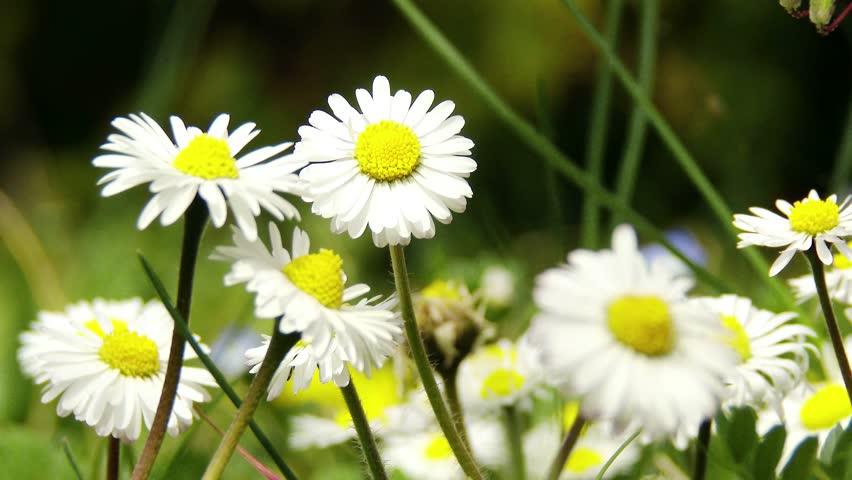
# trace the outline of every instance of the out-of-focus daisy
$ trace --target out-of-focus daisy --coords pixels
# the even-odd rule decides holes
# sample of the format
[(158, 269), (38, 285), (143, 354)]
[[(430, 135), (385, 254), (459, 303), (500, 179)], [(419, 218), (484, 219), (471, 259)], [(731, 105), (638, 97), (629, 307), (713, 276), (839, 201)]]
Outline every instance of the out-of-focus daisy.
[(501, 339), (498, 343), (482, 347), (465, 358), (460, 365), (457, 382), (461, 401), (466, 411), (475, 412), (493, 411), (505, 406), (531, 407), (531, 399), (536, 390), (543, 387), (537, 352), (531, 347), (526, 339), (520, 340), (517, 345), (506, 339)]
[(224, 330), (211, 346), (210, 357), (226, 378), (233, 380), (245, 374), (249, 370), (246, 366), (245, 357), (246, 350), (255, 346), (261, 341), (261, 336), (253, 329), (243, 326), (231, 325)]
[(484, 269), (480, 281), (480, 285), (478, 292), (485, 304), (491, 307), (496, 307), (500, 308), (508, 306), (513, 302), (516, 295), (515, 288), (516, 279), (514, 273), (508, 268), (501, 265), (495, 264)]
[(826, 265), (832, 264), (833, 256), (827, 243), (832, 243), (846, 258), (852, 258), (852, 250), (843, 239), (852, 233), (852, 212), (849, 208), (849, 196), (838, 206), (836, 195), (831, 195), (825, 199), (821, 199), (815, 190), (811, 190), (806, 198), (793, 204), (781, 199), (776, 201), (776, 208), (784, 214), (786, 218), (765, 209), (757, 207), (749, 208), (754, 215), (738, 214), (734, 216), (733, 225), (745, 232), (739, 234), (738, 249), (753, 245), (773, 247), (786, 247), (771, 266), (769, 275), (774, 276), (786, 266), (797, 251), (808, 251), (814, 244), (819, 258)]
[(378, 75), (374, 80), (372, 94), (362, 88), (355, 91), (360, 113), (338, 94), (330, 95), (328, 102), (334, 116), (319, 110), (312, 113), (308, 125), (298, 128), (301, 139), (295, 150), (312, 163), (300, 172), (300, 178), (306, 182), (304, 200), (313, 203), (311, 211), (331, 220), (331, 228), (335, 233), (348, 232), (352, 238), (360, 237), (369, 225), (375, 244), (380, 247), (390, 244), (408, 244), (411, 238), (432, 238), (435, 233), (434, 219), (446, 224), (452, 221), (452, 212), (462, 213), (472, 193), (466, 179), (476, 168), (476, 162), (469, 157), (473, 142), (459, 134), (465, 121), (460, 115), (451, 116), (456, 104), (445, 100), (429, 111), (435, 96), (431, 90), (424, 91), (413, 101), (410, 92), (399, 90), (392, 96), (387, 78)]
[[(93, 427), (98, 435), (115, 437), (130, 442), (139, 437), (142, 422), (149, 428), (159, 401), (169, 353), (173, 320), (161, 303), (154, 301), (144, 304), (138, 299), (123, 301), (108, 301), (96, 299), (92, 302), (81, 302), (68, 306), (64, 312), (40, 312), (38, 320), (20, 338), (22, 345), (18, 352), (18, 358), (24, 372), (33, 377), (38, 384), (44, 384), (42, 402), (47, 403), (59, 397), (57, 413), (63, 417), (73, 413), (76, 419)], [(183, 367), (173, 410), (168, 423), (168, 432), (174, 436), (192, 424), (192, 403), (210, 400), (205, 388), (217, 385), (211, 375), (202, 368)], [(187, 352), (185, 359), (195, 358), (193, 353)]]
[[(852, 262), (842, 255), (835, 257), (831, 268), (826, 270), (825, 277), (827, 287), (830, 297), (847, 305), (852, 304)], [(789, 281), (798, 301), (805, 301), (817, 295), (816, 286), (814, 280), (813, 275), (805, 275)]]
[(737, 354), (726, 342), (730, 334), (719, 321), (718, 315), (687, 301), (685, 296), (693, 281), (656, 265), (648, 265), (638, 250), (636, 235), (631, 227), (623, 225), (614, 230), (611, 250), (577, 250), (569, 254), (567, 265), (551, 269), (538, 276), (533, 298), (541, 311), (534, 319), (529, 334), (531, 341), (542, 348), (546, 372), (570, 394), (580, 396), (584, 418), (613, 420), (621, 424), (638, 423), (647, 439), (674, 435), (685, 426), (696, 425), (715, 414), (725, 393), (724, 380), (737, 363)]
[[(341, 387), (348, 385), (351, 378), (346, 363), (346, 359), (335, 338), (333, 344), (321, 358), (316, 355), (312, 345), (300, 340), (288, 352), (275, 372), (268, 388), (268, 401), (280, 395), (287, 381), (291, 380), (294, 395), (309, 387), (316, 371), (319, 376), (318, 380), (323, 384), (333, 380), (336, 386)], [(250, 373), (255, 374), (259, 369), (266, 355), (270, 342), (271, 337), (264, 334), (262, 346), (250, 349), (245, 352), (247, 363), (251, 368)]]
[(99, 180), (98, 184), (105, 184), (101, 195), (111, 196), (145, 183), (150, 183), (149, 189), (154, 195), (141, 212), (136, 226), (143, 230), (159, 215), (162, 225), (170, 225), (180, 217), (198, 195), (206, 202), (213, 225), (219, 228), (225, 223), (229, 206), (239, 227), (250, 240), (257, 237), (255, 218), (263, 208), (279, 220), (299, 217), (298, 212), (292, 204), (282, 198), (277, 192), (298, 194), (298, 176), (294, 173), (306, 163), (291, 155), (268, 161), (288, 149), (293, 143), (284, 143), (255, 150), (236, 159), (237, 154), (260, 132), (253, 123), (243, 124), (232, 132), (228, 132), (229, 115), (223, 113), (215, 118), (206, 133), (193, 126), (187, 127), (177, 115), (170, 118), (174, 140), (148, 115), (142, 113), (116, 118), (111, 124), (122, 133), (110, 134), (101, 148), (110, 152), (96, 157), (92, 163), (97, 167), (114, 169)]
[(779, 408), (782, 397), (799, 383), (808, 367), (807, 349), (813, 346), (804, 342), (807, 336), (814, 337), (815, 333), (810, 328), (790, 322), (796, 317), (796, 313), (775, 313), (753, 307), (750, 299), (733, 295), (724, 295), (718, 298), (703, 297), (691, 300), (719, 314), (722, 324), (731, 332), (730, 345), (739, 353), (740, 363), (728, 377), (729, 394), (725, 406), (751, 406), (758, 410), (768, 404)]
[(318, 359), (330, 360), (329, 351), (340, 348), (338, 359), (343, 359), (356, 369), (369, 375), (371, 369), (379, 367), (392, 355), (401, 335), (401, 324), (398, 313), (391, 311), (396, 304), (396, 297), (390, 297), (382, 301), (377, 297), (354, 301), (368, 292), (370, 288), (364, 283), (345, 288), (346, 276), (343, 270), (341, 257), (331, 250), (322, 249), (317, 253), (309, 253), (310, 242), (307, 234), (298, 228), (294, 229), (291, 252), (283, 248), (280, 234), (275, 224), (270, 222), (269, 229), (271, 252), (259, 238), (251, 241), (238, 229), (233, 229), (234, 246), (218, 247), (210, 258), (233, 262), (231, 270), (225, 277), (226, 286), (245, 282), (247, 290), (255, 293), (255, 314), (261, 318), (283, 317), (279, 325), (281, 333), (301, 332), (303, 341), (311, 346), (311, 355)]

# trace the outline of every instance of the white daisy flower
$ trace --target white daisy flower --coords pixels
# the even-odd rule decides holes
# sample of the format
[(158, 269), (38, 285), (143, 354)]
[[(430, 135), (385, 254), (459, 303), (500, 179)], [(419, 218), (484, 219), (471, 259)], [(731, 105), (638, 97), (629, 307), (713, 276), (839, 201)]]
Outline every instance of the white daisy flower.
[(148, 115), (141, 113), (117, 118), (111, 124), (122, 133), (111, 134), (101, 148), (110, 152), (93, 159), (94, 166), (114, 169), (99, 180), (98, 185), (105, 184), (101, 195), (111, 196), (145, 183), (150, 183), (149, 189), (154, 195), (141, 212), (137, 225), (141, 231), (159, 216), (162, 225), (170, 225), (180, 218), (198, 194), (206, 203), (214, 226), (221, 227), (225, 222), (229, 205), (239, 227), (250, 240), (257, 237), (255, 218), (263, 208), (279, 220), (300, 217), (297, 209), (277, 192), (300, 194), (297, 170), (304, 166), (304, 162), (291, 155), (268, 161), (288, 149), (293, 143), (284, 143), (255, 150), (237, 159), (236, 155), (260, 132), (252, 122), (244, 124), (228, 134), (229, 115), (222, 114), (215, 118), (206, 133), (195, 127), (187, 127), (177, 115), (170, 118), (174, 140)]
[(516, 281), (515, 276), (509, 268), (498, 264), (487, 267), (483, 272), (480, 279), (480, 287), (478, 291), (484, 301), (488, 306), (499, 308), (508, 307), (514, 300), (516, 296)]
[(485, 346), (475, 351), (464, 359), (459, 367), (457, 382), (461, 402), (466, 412), (479, 412), (494, 411), (506, 406), (517, 406), (530, 409), (533, 395), (543, 387), (540, 362), (537, 350), (523, 337), (517, 345), (503, 338), (495, 344)]
[[(76, 419), (93, 427), (98, 435), (116, 437), (130, 443), (139, 436), (143, 421), (149, 429), (159, 401), (170, 349), (173, 320), (160, 302), (152, 301), (143, 305), (142, 300), (110, 301), (95, 299), (92, 303), (82, 302), (68, 306), (64, 312), (40, 312), (38, 320), (20, 338), (22, 345), (18, 352), (18, 358), (23, 370), (39, 384), (44, 384), (42, 402), (47, 403), (59, 397), (56, 413), (63, 417), (73, 413)], [(174, 436), (188, 427), (193, 421), (192, 403), (207, 401), (210, 397), (203, 387), (212, 387), (217, 384), (207, 371), (201, 368), (183, 367), (174, 406), (168, 425), (168, 432)], [(194, 358), (194, 354), (188, 351), (184, 359)]]
[(776, 201), (776, 208), (784, 214), (786, 218), (762, 208), (753, 207), (749, 210), (757, 216), (742, 214), (734, 215), (733, 225), (745, 232), (739, 234), (738, 249), (753, 245), (773, 247), (786, 247), (771, 266), (769, 275), (774, 276), (786, 266), (797, 251), (808, 251), (814, 244), (819, 259), (826, 265), (832, 264), (833, 256), (827, 243), (833, 244), (846, 258), (852, 258), (852, 250), (843, 239), (852, 233), (852, 209), (848, 208), (850, 204), (849, 196), (839, 206), (836, 202), (838, 196), (832, 195), (822, 200), (815, 190), (811, 190), (807, 198), (792, 204), (780, 199)]
[(569, 254), (567, 265), (551, 269), (538, 276), (534, 293), (535, 302), (541, 311), (533, 320), (529, 335), (532, 342), (541, 347), (547, 374), (563, 387), (568, 395), (581, 397), (584, 418), (613, 420), (620, 424), (638, 422), (646, 439), (674, 435), (685, 426), (696, 425), (715, 414), (725, 393), (724, 380), (737, 363), (737, 354), (726, 342), (729, 335), (715, 314), (686, 301), (686, 293), (693, 281), (656, 264), (648, 265), (637, 248), (636, 235), (631, 227), (622, 224), (613, 231), (612, 250), (578, 250)]
[(331, 220), (331, 228), (336, 233), (347, 232), (353, 238), (360, 237), (369, 225), (376, 246), (408, 244), (411, 238), (432, 238), (436, 232), (433, 218), (444, 224), (452, 222), (452, 212), (463, 213), (472, 191), (466, 180), (478, 165), (469, 157), (473, 142), (459, 134), (465, 121), (460, 115), (450, 116), (456, 105), (451, 101), (444, 101), (429, 111), (435, 96), (431, 90), (424, 91), (413, 101), (410, 92), (399, 90), (392, 96), (387, 78), (378, 75), (374, 80), (372, 95), (362, 88), (356, 91), (360, 112), (338, 94), (330, 95), (328, 102), (334, 116), (319, 110), (312, 113), (308, 125), (299, 128), (300, 141), (295, 150), (312, 163), (300, 172), (300, 178), (306, 182), (303, 200), (313, 203), (311, 211)]
[(270, 222), (269, 232), (272, 249), (268, 250), (260, 239), (250, 240), (238, 229), (234, 229), (232, 246), (217, 248), (211, 259), (234, 262), (231, 269), (225, 277), (226, 286), (245, 282), (248, 291), (255, 293), (255, 315), (261, 318), (283, 317), (279, 325), (281, 333), (301, 332), (303, 341), (312, 345), (312, 355), (319, 359), (328, 359), (329, 350), (339, 348), (343, 359), (356, 369), (368, 375), (372, 369), (380, 367), (393, 352), (402, 335), (400, 315), (392, 311), (396, 304), (396, 297), (392, 296), (380, 302), (378, 296), (352, 303), (371, 289), (364, 283), (345, 288), (346, 276), (342, 268), (342, 260), (338, 254), (325, 248), (311, 255), (308, 235), (298, 228), (294, 229), (292, 248), (290, 252), (283, 247), (280, 234), (275, 224)]
[[(840, 302), (848, 305), (852, 303), (852, 262), (842, 255), (834, 258), (832, 267), (825, 270), (825, 280), (830, 297)], [(789, 280), (789, 282), (792, 288), (798, 301), (802, 302), (814, 297), (817, 295), (816, 287), (813, 275), (806, 275)]]
[(724, 295), (718, 298), (698, 298), (690, 300), (721, 316), (721, 323), (731, 332), (730, 345), (738, 352), (740, 362), (727, 378), (729, 394), (724, 406), (751, 406), (758, 410), (767, 404), (779, 409), (781, 399), (800, 382), (808, 367), (807, 349), (815, 347), (804, 342), (806, 336), (814, 337), (815, 333), (808, 327), (790, 322), (797, 316), (790, 312), (778, 314), (753, 307), (750, 299), (733, 295)]
[[(315, 373), (319, 371), (319, 381), (324, 384), (333, 381), (336, 386), (343, 387), (349, 384), (350, 378), (349, 371), (346, 364), (346, 359), (335, 338), (333, 344), (323, 357), (318, 357), (311, 344), (300, 340), (289, 350), (274, 374), (268, 388), (268, 400), (272, 400), (280, 395), (287, 381), (292, 380), (293, 393), (296, 394), (310, 386)], [(249, 373), (256, 374), (265, 358), (270, 343), (271, 337), (264, 334), (262, 346), (250, 349), (245, 352), (246, 362), (251, 368)]]

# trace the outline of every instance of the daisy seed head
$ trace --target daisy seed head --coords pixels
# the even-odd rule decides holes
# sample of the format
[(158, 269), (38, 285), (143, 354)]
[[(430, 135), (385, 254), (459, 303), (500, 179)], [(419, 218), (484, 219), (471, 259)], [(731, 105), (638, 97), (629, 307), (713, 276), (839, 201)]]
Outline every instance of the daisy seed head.
[(789, 215), (790, 224), (792, 229), (797, 232), (804, 233), (814, 236), (824, 233), (838, 226), (839, 222), (839, 207), (832, 198), (823, 200), (795, 201)]
[(185, 173), (208, 180), (223, 178), (240, 178), (236, 165), (236, 161), (232, 156), (227, 142), (221, 139), (214, 138), (206, 134), (201, 134), (189, 142), (188, 146), (179, 152), (175, 159), (173, 164), (175, 168)]
[(418, 165), (421, 154), (421, 146), (418, 138), (410, 127), (404, 125), (391, 120), (383, 120), (378, 123), (368, 125), (364, 131), (357, 138), (354, 156), (358, 163), (361, 172), (380, 182), (389, 182), (401, 179), (410, 175)]
[(839, 422), (852, 414), (852, 408), (846, 391), (843, 386), (836, 384), (831, 384), (820, 389), (803, 404), (800, 413), (800, 417), (803, 425), (808, 429), (812, 431), (827, 429), (831, 428)]
[(445, 436), (439, 433), (440, 434), (435, 434), (434, 438), (429, 442), (425, 449), (424, 453), (426, 457), (431, 460), (438, 460), (450, 458), (453, 454), (450, 446)]
[(118, 320), (112, 320), (113, 331), (109, 334), (105, 333), (95, 319), (84, 324), (87, 328), (102, 338), (103, 343), (98, 352), (99, 357), (110, 367), (119, 371), (123, 376), (145, 378), (149, 377), (157, 373), (160, 367), (158, 347), (154, 341), (145, 336), (129, 330), (125, 322)]
[(342, 304), (344, 286), (342, 264), (342, 260), (340, 256), (331, 250), (321, 249), (319, 253), (304, 255), (296, 258), (282, 269), (283, 273), (300, 289), (314, 297), (324, 306), (338, 310)]
[(673, 348), (675, 332), (666, 302), (655, 296), (636, 296), (628, 295), (613, 301), (608, 307), (608, 326), (612, 333), (618, 341), (638, 352), (648, 356), (656, 356), (668, 354)]
[(751, 358), (751, 344), (748, 335), (739, 320), (734, 315), (722, 315), (721, 320), (723, 325), (732, 335), (726, 339), (727, 343), (738, 353), (742, 362), (744, 362)]

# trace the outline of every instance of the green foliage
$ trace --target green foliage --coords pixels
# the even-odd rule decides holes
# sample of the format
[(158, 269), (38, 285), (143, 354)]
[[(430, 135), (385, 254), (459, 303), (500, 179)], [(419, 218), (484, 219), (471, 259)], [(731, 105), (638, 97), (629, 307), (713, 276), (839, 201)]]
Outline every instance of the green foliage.
[(48, 436), (22, 427), (5, 427), (0, 430), (0, 465), (2, 465), (2, 477), (10, 479), (34, 479), (38, 478), (53, 479), (75, 478), (74, 469), (64, 454), (62, 446), (55, 442), (52, 442)]
[(818, 439), (815, 437), (809, 437), (796, 447), (791, 458), (786, 464), (780, 475), (781, 480), (800, 480), (812, 477), (812, 470), (816, 462), (816, 457), (818, 446)]
[(784, 427), (780, 425), (771, 429), (761, 440), (756, 449), (755, 459), (752, 471), (754, 479), (766, 479), (775, 478), (776, 467), (780, 460), (783, 453), (783, 449), (786, 438), (786, 431)]

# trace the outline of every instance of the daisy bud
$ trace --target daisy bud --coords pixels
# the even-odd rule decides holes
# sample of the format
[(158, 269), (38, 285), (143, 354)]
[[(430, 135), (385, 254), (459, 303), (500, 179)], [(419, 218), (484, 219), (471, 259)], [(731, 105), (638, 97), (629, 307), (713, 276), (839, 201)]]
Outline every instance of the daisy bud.
[(834, 0), (811, 0), (809, 11), (810, 21), (816, 26), (818, 30), (822, 31), (831, 21), (832, 16), (834, 12), (835, 2)]
[(779, 4), (786, 9), (788, 13), (794, 13), (799, 8), (801, 4), (801, 0), (779, 0)]

